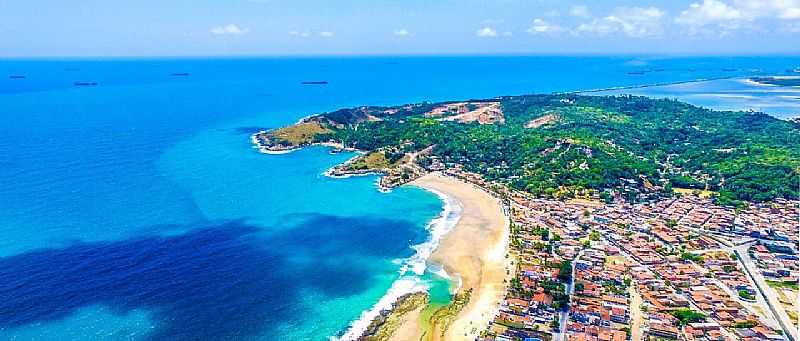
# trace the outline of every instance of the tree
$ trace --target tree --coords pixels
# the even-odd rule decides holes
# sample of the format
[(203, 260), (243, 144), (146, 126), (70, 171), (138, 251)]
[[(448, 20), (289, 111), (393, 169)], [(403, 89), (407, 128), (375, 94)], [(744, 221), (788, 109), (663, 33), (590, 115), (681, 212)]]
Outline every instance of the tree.
[(558, 315), (555, 316), (557, 317), (554, 317), (550, 324), (551, 329), (557, 332), (560, 331), (560, 323), (558, 319)]
[(559, 269), (558, 277), (560, 280), (565, 281), (565, 282), (570, 280), (572, 276), (572, 265), (570, 261), (563, 261), (560, 266)]
[(758, 325), (759, 324), (755, 321), (747, 320), (749, 321), (739, 322), (738, 322), (734, 324), (734, 328), (750, 328), (754, 327)]
[(682, 326), (688, 324), (688, 323), (701, 322), (705, 320), (706, 316), (699, 312), (686, 308), (674, 310), (667, 312), (678, 319), (678, 324)]

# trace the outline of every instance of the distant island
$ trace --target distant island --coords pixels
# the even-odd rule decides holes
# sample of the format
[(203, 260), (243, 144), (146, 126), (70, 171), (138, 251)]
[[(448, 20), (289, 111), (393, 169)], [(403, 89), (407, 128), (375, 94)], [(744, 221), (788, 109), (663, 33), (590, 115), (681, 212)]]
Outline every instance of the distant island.
[(781, 77), (756, 77), (750, 78), (751, 81), (762, 84), (781, 86), (792, 86), (796, 87), (800, 86), (800, 76), (785, 76)]
[(800, 174), (800, 124), (775, 118), (763, 113), (709, 110), (674, 100), (631, 96), (588, 96), (572, 94), (500, 96), (498, 98), (382, 107), (374, 106), (343, 109), (312, 116), (290, 126), (254, 134), (253, 140), (263, 152), (282, 153), (313, 144), (326, 144), (336, 148), (363, 151), (362, 155), (334, 168), (330, 173), (339, 176), (369, 173), (382, 173), (381, 186), (386, 189), (406, 183), (432, 171), (457, 169), (478, 174), (484, 178), (539, 197), (556, 199), (593, 198), (610, 202), (616, 198), (632, 202), (671, 196), (677, 190), (699, 190), (711, 192), (718, 204), (740, 206), (747, 202), (762, 202), (780, 198), (797, 199)]

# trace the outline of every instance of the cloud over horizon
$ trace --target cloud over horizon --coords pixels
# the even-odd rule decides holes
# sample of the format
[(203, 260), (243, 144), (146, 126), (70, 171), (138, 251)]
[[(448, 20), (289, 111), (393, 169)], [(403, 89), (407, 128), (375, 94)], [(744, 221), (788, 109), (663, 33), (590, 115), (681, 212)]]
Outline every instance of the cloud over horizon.
[[(217, 2), (186, 3), (151, 0), (95, 2), (90, 6), (92, 13), (116, 12), (121, 14), (112, 18), (89, 15), (85, 11), (55, 0), (40, 0), (55, 9), (46, 13), (37, 12), (28, 2), (11, 2), (0, 15), (4, 19), (0, 25), (0, 56), (107, 55), (184, 55), (233, 54), (364, 54), (555, 53), (664, 53), (668, 54), (765, 53), (800, 53), (800, 36), (800, 0), (615, 0), (591, 2), (585, 0), (543, 1), (505, 1), (463, 0), (457, 6), (452, 3), (424, 4), (416, 2), (369, 2), (360, 0), (332, 3), (319, 0), (298, 0), (291, 2), (267, 0), (237, 0), (239, 5), (232, 6)], [(139, 9), (158, 8), (146, 15)], [(234, 44), (219, 45), (226, 41), (238, 41)], [(64, 23), (64, 16), (76, 19)]]
[(489, 26), (486, 26), (476, 31), (476, 35), (479, 37), (497, 37), (497, 30)]
[(226, 24), (228, 25), (212, 27), (209, 32), (215, 35), (242, 35), (248, 33), (249, 31), (248, 29), (242, 28), (235, 24)]

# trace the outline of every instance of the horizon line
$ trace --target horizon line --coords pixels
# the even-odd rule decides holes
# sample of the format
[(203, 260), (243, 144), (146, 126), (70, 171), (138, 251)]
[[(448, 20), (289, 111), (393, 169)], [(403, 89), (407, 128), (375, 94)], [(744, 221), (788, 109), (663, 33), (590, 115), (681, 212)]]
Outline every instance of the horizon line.
[(444, 58), (461, 57), (628, 57), (651, 58), (678, 58), (701, 57), (800, 57), (800, 51), (790, 52), (747, 53), (721, 53), (717, 54), (680, 52), (670, 53), (652, 53), (632, 52), (618, 53), (596, 52), (556, 52), (552, 53), (542, 52), (537, 53), (517, 52), (493, 53), (468, 52), (460, 53), (401, 53), (397, 54), (387, 53), (332, 53), (264, 54), (257, 53), (217, 54), (158, 55), (60, 55), (42, 56), (34, 55), (0, 56), (0, 62), (7, 60), (34, 60), (69, 59), (73, 60), (100, 59), (222, 59), (271, 59), (296, 58), (301, 59), (310, 58), (397, 58), (440, 57)]

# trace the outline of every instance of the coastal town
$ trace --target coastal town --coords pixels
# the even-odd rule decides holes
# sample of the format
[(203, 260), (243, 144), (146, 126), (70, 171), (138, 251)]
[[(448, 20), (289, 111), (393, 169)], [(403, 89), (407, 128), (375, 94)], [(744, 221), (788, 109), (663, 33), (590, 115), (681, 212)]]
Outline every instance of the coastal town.
[(504, 201), (510, 213), (512, 234), (509, 256), (514, 259), (515, 274), (508, 284), (507, 294), (489, 326), (478, 339), (482, 341), (534, 340), (709, 340), (797, 340), (798, 308), (798, 201), (780, 200), (767, 204), (753, 204), (744, 209), (718, 206), (698, 193), (690, 193), (659, 201), (631, 204), (620, 201), (605, 203), (596, 198), (561, 201), (534, 198), (524, 193), (485, 181), (477, 174), (457, 170), (448, 170), (447, 174), (485, 189)]

